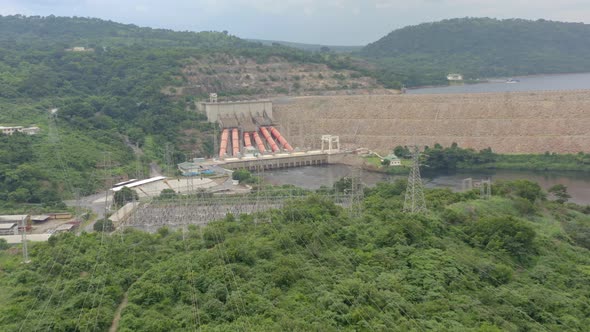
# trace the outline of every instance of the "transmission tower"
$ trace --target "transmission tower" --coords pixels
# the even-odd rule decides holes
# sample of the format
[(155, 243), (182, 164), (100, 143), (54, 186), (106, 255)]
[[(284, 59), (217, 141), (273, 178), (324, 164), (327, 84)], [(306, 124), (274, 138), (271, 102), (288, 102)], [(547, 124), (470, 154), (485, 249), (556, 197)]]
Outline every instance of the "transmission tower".
[(351, 181), (350, 204), (349, 208), (350, 210), (350, 215), (355, 218), (361, 217), (362, 209), (362, 202), (364, 194), (364, 190), (362, 180), (362, 172), (361, 168), (355, 167), (352, 172)]
[(28, 252), (27, 237), (27, 222), (28, 217), (24, 217), (21, 221), (21, 229), (22, 227), (21, 236), (22, 245), (23, 259), (23, 263), (26, 264), (30, 263)]
[(420, 174), (420, 151), (417, 145), (416, 147), (415, 145), (413, 153), (413, 158), (412, 166), (408, 180), (403, 211), (413, 213), (419, 213), (427, 211), (426, 207), (424, 195), (423, 185)]
[(173, 157), (174, 149), (170, 143), (166, 143), (165, 148), (165, 159), (166, 167), (165, 176), (171, 176), (172, 165), (173, 161)]
[(139, 155), (136, 155), (135, 166), (135, 178), (139, 180), (144, 179), (143, 172), (143, 165), (141, 161), (141, 159)]
[(213, 150), (212, 155), (214, 156), (219, 155), (220, 143), (219, 141), (220, 137), (220, 132), (222, 132), (219, 122), (215, 122), (214, 125), (213, 144)]
[[(109, 193), (113, 185), (112, 173), (112, 165), (111, 152), (104, 151), (103, 154), (104, 159), (104, 163), (103, 163), (106, 188), (105, 192), (104, 211), (104, 219), (108, 218), (108, 212), (110, 211), (109, 202)], [(111, 203), (114, 204), (114, 195)], [(103, 225), (104, 228), (104, 222)]]
[(259, 183), (258, 183), (256, 191), (256, 200), (254, 210), (256, 214), (255, 221), (256, 224), (261, 223), (268, 223), (273, 222), (269, 216), (271, 214), (261, 213), (268, 207), (270, 203), (267, 196), (269, 194), (263, 190), (264, 176), (265, 166), (266, 165), (262, 164), (257, 166), (257, 175)]
[(480, 186), (480, 197), (483, 199), (490, 199), (492, 195), (491, 190), (492, 192), (492, 181), (489, 179), (485, 180), (482, 180)]

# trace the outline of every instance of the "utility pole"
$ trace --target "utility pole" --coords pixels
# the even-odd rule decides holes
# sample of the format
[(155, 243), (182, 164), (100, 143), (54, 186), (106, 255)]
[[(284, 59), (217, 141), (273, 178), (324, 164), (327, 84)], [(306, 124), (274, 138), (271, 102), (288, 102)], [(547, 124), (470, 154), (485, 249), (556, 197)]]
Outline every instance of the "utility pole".
[(418, 146), (414, 146), (412, 167), (408, 178), (408, 182), (406, 191), (403, 211), (411, 213), (422, 213), (427, 211), (426, 206), (425, 200), (424, 196), (423, 185), (420, 174), (420, 151)]

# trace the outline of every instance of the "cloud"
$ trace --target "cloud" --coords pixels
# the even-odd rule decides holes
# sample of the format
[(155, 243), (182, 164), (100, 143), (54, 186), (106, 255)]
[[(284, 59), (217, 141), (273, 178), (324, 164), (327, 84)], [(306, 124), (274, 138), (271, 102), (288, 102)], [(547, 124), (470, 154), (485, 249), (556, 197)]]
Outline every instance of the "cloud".
[(184, 30), (227, 30), (240, 36), (267, 39), (278, 39), (304, 42), (334, 44), (364, 44), (375, 40), (397, 28), (449, 18), (470, 16), (474, 17), (521, 18), (536, 19), (540, 18), (573, 22), (590, 21), (590, 1), (583, 0), (391, 0), (113, 0), (0, 0), (0, 14), (50, 15), (98, 17), (126, 23)]

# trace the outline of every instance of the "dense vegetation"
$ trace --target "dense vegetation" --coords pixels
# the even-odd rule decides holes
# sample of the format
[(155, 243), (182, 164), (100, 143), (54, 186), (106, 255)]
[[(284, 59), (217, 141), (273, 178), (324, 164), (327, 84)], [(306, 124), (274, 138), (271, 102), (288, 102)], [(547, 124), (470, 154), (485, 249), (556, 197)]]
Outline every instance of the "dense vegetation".
[(446, 74), (456, 72), (461, 73), (468, 79), (550, 73), (585, 72), (590, 71), (590, 59), (586, 56), (590, 50), (590, 25), (579, 23), (565, 23), (542, 20), (532, 21), (517, 19), (499, 20), (487, 18), (463, 18), (446, 20), (406, 27), (392, 32), (378, 41), (368, 45), (361, 51), (362, 55), (376, 61), (381, 69), (380, 77), (383, 81), (402, 82), (408, 86), (439, 84), (446, 84)]
[(546, 201), (538, 185), (525, 181), (500, 184), (491, 200), (480, 200), (475, 193), (453, 193), (447, 190), (428, 190), (426, 194), (430, 212), (424, 215), (402, 214), (404, 183), (382, 184), (366, 192), (361, 215), (356, 217), (317, 194), (290, 203), (280, 210), (268, 212), (270, 223), (256, 223), (252, 216), (232, 216), (201, 229), (190, 227), (184, 232), (161, 229), (156, 235), (127, 230), (122, 234), (66, 234), (54, 237), (48, 243), (31, 246), (31, 264), (20, 264), (18, 251), (10, 249), (0, 252), (0, 287), (0, 324), (4, 330), (107, 331), (120, 303), (126, 299), (119, 324), (119, 331), (181, 331), (199, 328), (207, 331), (254, 330), (326, 331), (347, 330), (407, 331), (412, 330), (469, 331), (584, 331), (589, 324), (590, 236), (590, 210), (576, 206)]
[(39, 143), (39, 138), (19, 133), (10, 136), (0, 135), (0, 209), (18, 211), (18, 207), (19, 203), (44, 203), (46, 207), (61, 208), (61, 201), (58, 192), (58, 183), (49, 181), (42, 181), (42, 179), (50, 178), (39, 155), (34, 154), (34, 146)]
[[(429, 172), (464, 170), (501, 169), (514, 170), (541, 171), (590, 171), (590, 154), (582, 152), (575, 154), (557, 154), (548, 152), (543, 154), (497, 154), (490, 148), (483, 149), (479, 151), (468, 148), (461, 148), (455, 142), (450, 146), (446, 148), (437, 143), (432, 147), (425, 147), (422, 155), (421, 163), (425, 166), (424, 171)], [(396, 156), (407, 159), (411, 159), (411, 150), (406, 146), (397, 146), (393, 151)]]

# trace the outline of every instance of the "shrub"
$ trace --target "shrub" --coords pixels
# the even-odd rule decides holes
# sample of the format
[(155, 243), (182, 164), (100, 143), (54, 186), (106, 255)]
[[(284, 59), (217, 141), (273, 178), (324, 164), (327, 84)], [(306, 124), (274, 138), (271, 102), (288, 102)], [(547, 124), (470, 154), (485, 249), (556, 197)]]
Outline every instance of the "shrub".
[(163, 189), (160, 194), (159, 197), (159, 198), (164, 199), (169, 199), (173, 198), (177, 196), (176, 192), (172, 189)]
[(111, 220), (105, 218), (100, 220), (96, 221), (93, 227), (94, 231), (99, 232), (110, 232), (114, 231), (115, 228)]
[(484, 219), (471, 225), (467, 229), (466, 234), (471, 237), (467, 240), (471, 245), (485, 249), (495, 251), (506, 252), (518, 260), (523, 261), (536, 252), (534, 241), (536, 234), (533, 228), (523, 221), (513, 217), (498, 217)]
[(494, 194), (498, 194), (504, 196), (515, 196), (523, 198), (528, 200), (533, 203), (537, 200), (544, 200), (546, 196), (541, 187), (537, 183), (527, 180), (517, 180), (513, 181), (499, 181), (493, 188)]
[(241, 170), (237, 170), (232, 173), (232, 178), (233, 180), (237, 180), (241, 182), (245, 182), (250, 179), (251, 179), (251, 174), (248, 170), (244, 169), (239, 169)]

